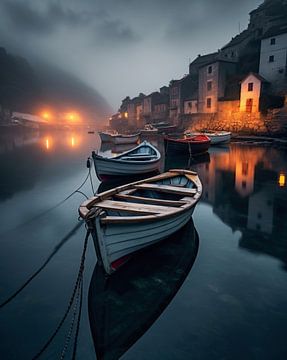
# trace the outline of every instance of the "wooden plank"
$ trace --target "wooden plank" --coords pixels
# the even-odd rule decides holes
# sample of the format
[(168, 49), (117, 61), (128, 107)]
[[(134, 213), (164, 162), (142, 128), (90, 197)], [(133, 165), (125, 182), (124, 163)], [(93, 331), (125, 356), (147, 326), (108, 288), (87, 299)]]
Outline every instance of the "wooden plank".
[(176, 173), (183, 175), (181, 174), (197, 175), (197, 172), (191, 170), (179, 169), (170, 169), (169, 172), (178, 172)]
[(139, 213), (140, 214), (158, 214), (171, 213), (177, 210), (177, 208), (155, 205), (147, 205), (139, 203), (134, 203), (117, 201), (109, 200), (103, 200), (95, 205), (96, 207), (106, 209), (123, 211)]
[(196, 193), (198, 191), (195, 189), (182, 188), (175, 186), (165, 185), (151, 184), (146, 183), (142, 184), (137, 184), (133, 186), (138, 189), (151, 190), (155, 190), (160, 192), (164, 192), (182, 195), (192, 195)]
[(184, 201), (180, 200), (180, 201), (167, 200), (151, 198), (143, 197), (139, 196), (135, 196), (122, 193), (120, 193), (115, 195), (116, 198), (129, 200), (133, 200), (146, 203), (162, 205), (169, 206), (173, 206), (177, 207), (178, 206), (184, 205), (188, 202)]

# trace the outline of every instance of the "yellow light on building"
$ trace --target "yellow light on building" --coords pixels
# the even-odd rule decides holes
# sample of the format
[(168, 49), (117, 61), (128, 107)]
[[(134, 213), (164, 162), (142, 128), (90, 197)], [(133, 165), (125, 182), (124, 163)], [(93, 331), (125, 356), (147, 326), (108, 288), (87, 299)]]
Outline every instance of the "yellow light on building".
[(286, 178), (285, 174), (281, 173), (279, 175), (278, 183), (280, 187), (284, 187), (286, 184)]
[(125, 112), (124, 115), (125, 118), (128, 118), (128, 112)]

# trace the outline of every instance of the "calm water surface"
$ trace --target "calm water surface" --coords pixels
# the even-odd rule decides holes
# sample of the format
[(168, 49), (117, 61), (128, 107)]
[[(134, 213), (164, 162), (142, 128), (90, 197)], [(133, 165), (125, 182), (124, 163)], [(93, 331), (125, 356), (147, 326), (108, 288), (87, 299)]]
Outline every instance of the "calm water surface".
[[(113, 285), (121, 305), (123, 330), (133, 313), (130, 304), (137, 310), (144, 306), (145, 294), (150, 295), (149, 304), (157, 304), (158, 310), (150, 305), (141, 314), (145, 327), (138, 331), (136, 322), (131, 322), (137, 331), (130, 345), (122, 348), (122, 359), (287, 359), (286, 335), (287, 325), (287, 194), (285, 176), (287, 172), (286, 152), (266, 147), (233, 144), (222, 148), (211, 148), (208, 154), (191, 162), (187, 159), (172, 157), (165, 160), (164, 168), (189, 167), (198, 171), (204, 187), (203, 196), (192, 217), (199, 237), (198, 247), (191, 257), (192, 263), (186, 260), (186, 251), (180, 255), (173, 248), (173, 243), (156, 253), (163, 263), (173, 251), (181, 260), (159, 266), (153, 259), (144, 276), (130, 266)], [(63, 203), (60, 202), (79, 186), (87, 175), (86, 160), (91, 151), (100, 147), (99, 137), (94, 134), (61, 132), (48, 134), (23, 134), (0, 136), (0, 212), (0, 304), (22, 287), (30, 276), (41, 270), (21, 292), (0, 309), (0, 359), (31, 359), (35, 356), (55, 330), (67, 307), (75, 283), (86, 230), (78, 220), (77, 209), (85, 197), (78, 193)], [(90, 240), (87, 253), (84, 281), (84, 293), (77, 355), (78, 359), (96, 359), (89, 321), (88, 296), (91, 279), (98, 284), (95, 253)], [(45, 359), (58, 359), (64, 354), (71, 359), (73, 340), (65, 353), (65, 342), (73, 318), (70, 314), (54, 340), (40, 358)], [(157, 294), (154, 281), (168, 281), (170, 288)], [(114, 318), (95, 325), (103, 333), (113, 322)], [(177, 235), (181, 239), (188, 238), (192, 230), (188, 229)], [(106, 147), (100, 150), (107, 154), (123, 150)], [(88, 181), (82, 190), (89, 196), (93, 194)], [(175, 272), (183, 276), (171, 278), (172, 266)], [(126, 278), (133, 269), (133, 283)], [(93, 173), (94, 187), (98, 187), (99, 183)], [(139, 260), (138, 264), (145, 264), (147, 258)]]

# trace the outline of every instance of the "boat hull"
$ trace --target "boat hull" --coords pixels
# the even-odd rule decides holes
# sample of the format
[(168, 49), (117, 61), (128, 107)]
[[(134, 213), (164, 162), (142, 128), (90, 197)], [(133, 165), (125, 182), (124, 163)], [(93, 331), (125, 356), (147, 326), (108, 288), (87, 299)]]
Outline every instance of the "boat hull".
[(99, 132), (99, 135), (102, 142), (111, 142), (112, 140), (112, 139), (111, 135), (107, 133)]
[(229, 143), (231, 139), (231, 133), (227, 133), (229, 134), (222, 134), (216, 135), (210, 134), (206, 135), (210, 138), (211, 142), (211, 145), (216, 145)]
[(171, 139), (166, 139), (165, 137), (164, 141), (166, 154), (167, 153), (173, 153), (190, 154), (188, 155), (196, 154), (200, 154), (205, 152), (209, 149), (210, 145), (210, 141), (198, 142), (183, 142)]
[(125, 135), (119, 136), (111, 136), (111, 142), (115, 144), (115, 145), (128, 144), (136, 144), (139, 139), (139, 134), (135, 134), (137, 135), (129, 136), (123, 136)]
[(136, 176), (142, 174), (146, 174), (156, 172), (159, 168), (160, 163), (160, 159), (155, 160), (157, 161), (146, 163), (134, 163), (106, 158), (100, 157), (97, 155), (93, 155), (93, 159), (96, 171), (98, 177), (103, 180), (110, 177), (119, 176)]
[(197, 256), (199, 242), (198, 235), (191, 220), (189, 223), (173, 236), (168, 238), (165, 244), (155, 246), (133, 258), (121, 271), (108, 278), (102, 269), (97, 263), (90, 283), (88, 299), (88, 303), (90, 326), (96, 353), (98, 359), (106, 360), (119, 359), (151, 326), (171, 302), (192, 268)]
[(137, 223), (121, 224), (106, 224), (102, 227), (99, 218), (94, 219), (93, 230), (92, 234), (98, 259), (104, 266), (107, 273), (112, 274), (120, 266), (129, 260), (131, 255), (165, 239), (177, 231), (189, 221), (194, 211), (194, 206), (185, 211), (175, 216), (158, 220), (156, 218), (152, 221), (146, 221)]

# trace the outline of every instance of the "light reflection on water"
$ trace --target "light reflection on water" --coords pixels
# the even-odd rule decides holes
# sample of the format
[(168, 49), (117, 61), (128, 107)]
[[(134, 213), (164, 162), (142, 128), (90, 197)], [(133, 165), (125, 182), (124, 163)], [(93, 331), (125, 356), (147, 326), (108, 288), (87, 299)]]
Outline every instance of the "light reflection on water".
[[(124, 355), (124, 359), (272, 359), (285, 359), (287, 355), (285, 336), (287, 324), (287, 294), (286, 290), (287, 272), (287, 225), (285, 220), (287, 209), (286, 175), (287, 171), (286, 152), (268, 147), (232, 144), (226, 147), (211, 148), (209, 154), (192, 160), (175, 157), (165, 159), (165, 168), (190, 167), (198, 171), (203, 184), (203, 197), (194, 214), (194, 222), (200, 238), (199, 251), (195, 264), (182, 287), (166, 310), (150, 328)], [(99, 136), (78, 132), (65, 132), (44, 134), (34, 133), (1, 136), (0, 141), (0, 209), (1, 213), (0, 230), (0, 302), (18, 288), (45, 260), (50, 253), (58, 249), (46, 269), (16, 298), (0, 311), (0, 357), (6, 359), (20, 358), (29, 359), (36, 353), (55, 328), (66, 307), (77, 271), (85, 230), (83, 226), (72, 232), (77, 224), (77, 208), (83, 197), (79, 193), (66, 202), (54, 207), (80, 184), (87, 174), (86, 161), (92, 150), (98, 150), (108, 156), (126, 150), (106, 146), (100, 147)], [(87, 303), (85, 302), (79, 342), (79, 358), (94, 359), (93, 343), (90, 336)], [(85, 280), (85, 299), (87, 299), (87, 289), (95, 264), (94, 248), (90, 242), (87, 257)], [(43, 358), (54, 357), (60, 353), (64, 342), (65, 331), (61, 332)], [(88, 183), (84, 190), (90, 197), (91, 191)], [(94, 181), (97, 187), (99, 182), (94, 175)]]

